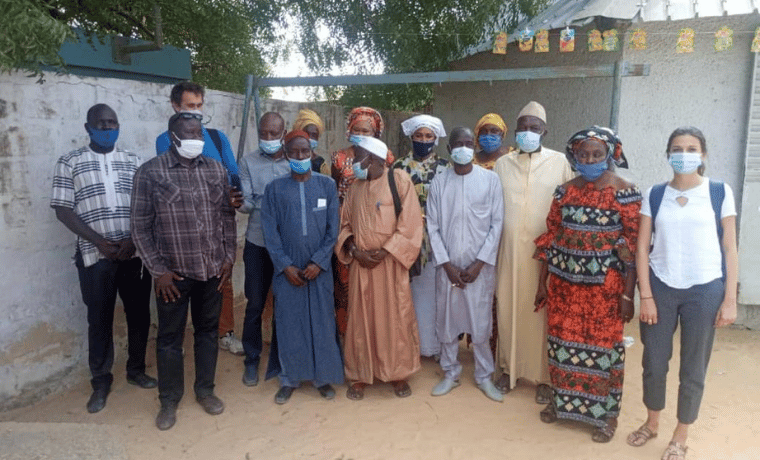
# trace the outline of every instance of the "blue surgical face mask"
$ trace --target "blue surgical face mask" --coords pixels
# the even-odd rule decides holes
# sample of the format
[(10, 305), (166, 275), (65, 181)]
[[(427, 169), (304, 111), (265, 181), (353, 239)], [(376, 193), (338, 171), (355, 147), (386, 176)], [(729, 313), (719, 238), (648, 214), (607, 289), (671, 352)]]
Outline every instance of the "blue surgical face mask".
[(428, 156), (436, 144), (434, 142), (424, 143), (425, 142), (412, 141), (413, 148), (412, 153), (415, 160), (419, 160), (423, 159)]
[(305, 158), (307, 159), (300, 160), (288, 159), (291, 170), (297, 174), (304, 174), (311, 170), (311, 158)]
[(312, 150), (316, 150), (318, 146), (318, 140), (310, 139), (309, 138), (310, 147)]
[(349, 141), (352, 145), (356, 145), (360, 144), (363, 138), (370, 137), (356, 134), (351, 134), (349, 137)]
[(590, 182), (594, 182), (596, 180), (602, 175), (604, 171), (608, 170), (608, 158), (605, 158), (604, 160), (598, 163), (590, 164), (582, 164), (576, 161), (574, 166), (584, 179)]
[(272, 155), (279, 151), (282, 146), (281, 138), (274, 140), (259, 140), (259, 147), (264, 153), (268, 155)]
[(362, 168), (361, 166), (361, 162), (354, 162), (352, 166), (353, 172), (356, 179), (362, 180), (366, 180), (368, 177), (368, 169), (366, 168)]
[(88, 126), (87, 131), (91, 140), (91, 142), (104, 149), (113, 149), (114, 145), (118, 138), (119, 134), (119, 128), (108, 130), (99, 130)]
[(483, 135), (479, 135), (478, 142), (481, 148), (487, 153), (492, 153), (496, 151), (501, 147), (502, 143), (502, 138), (500, 135), (492, 134), (487, 134)]
[(451, 150), (451, 158), (454, 163), (461, 165), (465, 165), (471, 162), (473, 158), (474, 153), (473, 149), (465, 146), (461, 146)]
[(515, 133), (516, 142), (521, 151), (528, 153), (537, 151), (540, 147), (541, 143), (541, 135), (531, 131), (521, 131)]
[(698, 169), (702, 164), (702, 154), (697, 152), (671, 152), (669, 158), (669, 162), (675, 173), (682, 174), (690, 174), (698, 170)]

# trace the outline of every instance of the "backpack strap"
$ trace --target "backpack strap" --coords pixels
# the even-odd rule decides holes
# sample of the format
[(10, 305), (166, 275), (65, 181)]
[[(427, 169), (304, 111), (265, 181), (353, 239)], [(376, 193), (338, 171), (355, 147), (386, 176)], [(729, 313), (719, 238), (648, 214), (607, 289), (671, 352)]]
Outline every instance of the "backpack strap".
[(392, 196), (395, 213), (397, 220), (402, 210), (401, 202), (395, 181), (394, 173), (394, 169), (388, 169), (388, 180)]
[(719, 244), (722, 257), (722, 268), (723, 276), (722, 278), (725, 282), (726, 272), (725, 255), (723, 252), (722, 240), (723, 236), (723, 229), (721, 219), (722, 207), (725, 196), (725, 188), (723, 182), (710, 180), (709, 183), (710, 198), (715, 217)]
[(225, 169), (228, 169), (228, 166), (225, 160), (223, 153), (223, 148), (221, 138), (218, 130), (214, 129), (206, 128), (208, 133), (219, 154)]
[(652, 187), (649, 197), (649, 201), (651, 214), (652, 228), (652, 233), (655, 233), (655, 223), (657, 214), (662, 201), (667, 184), (667, 182), (661, 184), (657, 184)]

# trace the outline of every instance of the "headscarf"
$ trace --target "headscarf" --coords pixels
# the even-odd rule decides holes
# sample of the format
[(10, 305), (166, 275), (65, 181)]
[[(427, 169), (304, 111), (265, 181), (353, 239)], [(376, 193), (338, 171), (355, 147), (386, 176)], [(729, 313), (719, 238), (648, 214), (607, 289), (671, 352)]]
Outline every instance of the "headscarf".
[(405, 135), (410, 137), (419, 129), (424, 127), (432, 130), (436, 137), (435, 141), (435, 145), (438, 145), (439, 138), (446, 137), (446, 133), (442, 122), (439, 118), (424, 114), (421, 114), (408, 119), (402, 122), (401, 125), (403, 131)]
[(569, 140), (566, 147), (566, 155), (571, 165), (574, 165), (575, 161), (574, 155), (577, 148), (585, 141), (591, 139), (596, 139), (602, 142), (607, 146), (608, 156), (612, 158), (615, 165), (621, 168), (628, 168), (628, 161), (623, 153), (622, 144), (615, 132), (609, 128), (596, 125), (580, 131), (573, 135)]
[(295, 130), (288, 132), (284, 137), (282, 142), (284, 146), (292, 140), (299, 137), (306, 139), (307, 141), (311, 138), (310, 137), (307, 133), (301, 130)]
[(347, 126), (346, 136), (350, 138), (350, 132), (352, 127), (359, 122), (364, 121), (369, 121), (375, 132), (375, 137), (380, 137), (384, 129), (384, 123), (382, 117), (378, 111), (369, 107), (359, 107), (352, 109), (347, 118), (346, 124)]
[(302, 131), (307, 125), (313, 124), (317, 127), (320, 137), (324, 132), (324, 123), (320, 116), (314, 111), (309, 109), (300, 110), (296, 119), (293, 125), (293, 130), (298, 131)]
[(476, 149), (479, 149), (478, 139), (480, 131), (483, 126), (488, 124), (492, 124), (498, 127), (502, 132), (502, 139), (508, 131), (508, 128), (502, 117), (497, 114), (493, 113), (489, 113), (480, 118), (475, 127), (474, 133), (475, 137)]
[(378, 157), (386, 161), (388, 150), (386, 144), (379, 139), (367, 136), (363, 136), (359, 142), (356, 146), (364, 149)]

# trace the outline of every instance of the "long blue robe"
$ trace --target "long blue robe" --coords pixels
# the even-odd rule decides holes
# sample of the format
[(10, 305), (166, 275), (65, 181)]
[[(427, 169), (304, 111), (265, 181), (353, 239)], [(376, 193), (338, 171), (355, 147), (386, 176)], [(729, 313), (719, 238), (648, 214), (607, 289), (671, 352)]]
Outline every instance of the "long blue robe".
[[(339, 206), (336, 186), (332, 178), (313, 172), (306, 182), (297, 182), (289, 175), (279, 177), (267, 185), (264, 194), (261, 215), (265, 244), (274, 265), (273, 289), (276, 344), (273, 348), (267, 372), (267, 378), (282, 373), (290, 383), (297, 384), (303, 381), (340, 384), (344, 379), (342, 357), (336, 332), (331, 259), (339, 228)], [(285, 276), (284, 269), (291, 265), (303, 270), (311, 263), (317, 264), (322, 270), (316, 278), (299, 287), (292, 285)]]

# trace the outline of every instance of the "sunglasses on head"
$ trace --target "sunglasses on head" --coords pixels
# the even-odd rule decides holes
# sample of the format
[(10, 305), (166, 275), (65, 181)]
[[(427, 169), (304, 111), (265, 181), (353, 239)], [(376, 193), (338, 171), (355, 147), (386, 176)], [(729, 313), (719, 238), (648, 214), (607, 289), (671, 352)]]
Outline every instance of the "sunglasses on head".
[(200, 121), (204, 120), (203, 119), (203, 115), (201, 114), (186, 112), (178, 112), (178, 117), (182, 119), (196, 119)]

